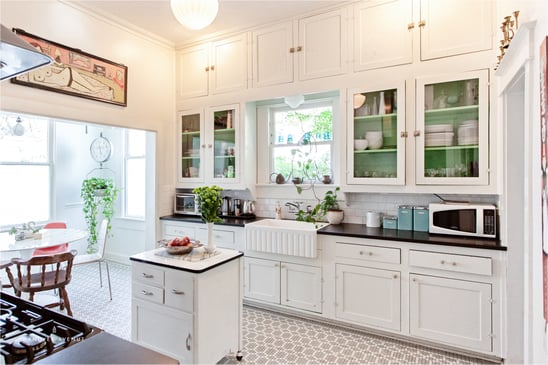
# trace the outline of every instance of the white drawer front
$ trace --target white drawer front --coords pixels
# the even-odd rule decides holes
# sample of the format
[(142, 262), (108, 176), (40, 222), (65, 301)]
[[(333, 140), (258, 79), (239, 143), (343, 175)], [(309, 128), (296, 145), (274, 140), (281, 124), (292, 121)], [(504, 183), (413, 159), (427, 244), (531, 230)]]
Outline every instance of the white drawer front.
[(374, 246), (350, 244), (346, 243), (336, 243), (336, 256), (338, 257), (356, 259), (367, 261), (400, 264), (400, 249), (396, 248), (390, 248)]
[(492, 274), (492, 259), (487, 257), (481, 257), (450, 254), (422, 251), (410, 250), (409, 255), (409, 265), (414, 266), (449, 271), (491, 276)]
[(136, 262), (132, 262), (132, 275), (133, 281), (138, 281), (145, 284), (160, 287), (164, 287), (164, 271), (158, 268), (153, 267), (150, 265), (146, 265)]
[(189, 312), (192, 312), (193, 308), (193, 278), (189, 275), (185, 275), (184, 273), (173, 271), (167, 271), (165, 279), (165, 304), (169, 306)]
[[(231, 231), (218, 229), (214, 229), (212, 235), (213, 233), (213, 239), (216, 245), (227, 248), (235, 248), (235, 232)], [(203, 228), (197, 229), (197, 236), (196, 238), (202, 242), (207, 242), (207, 229)]]
[(196, 238), (195, 235), (196, 235), (196, 231), (194, 227), (187, 227), (176, 225), (165, 224), (164, 227), (164, 236), (171, 236), (182, 237), (187, 236), (192, 239)]
[(154, 286), (152, 286), (137, 282), (133, 282), (132, 287), (132, 293), (133, 297), (150, 301), (160, 304), (163, 304), (164, 300), (164, 293), (163, 288), (159, 288)]

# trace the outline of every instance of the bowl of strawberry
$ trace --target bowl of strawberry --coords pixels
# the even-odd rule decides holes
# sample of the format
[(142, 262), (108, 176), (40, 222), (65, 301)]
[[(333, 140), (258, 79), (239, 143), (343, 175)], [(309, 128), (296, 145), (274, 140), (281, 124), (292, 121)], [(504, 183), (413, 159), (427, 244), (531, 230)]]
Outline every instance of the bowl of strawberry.
[(164, 244), (165, 250), (166, 248), (167, 253), (174, 255), (179, 255), (186, 254), (190, 253), (197, 244), (197, 241), (193, 241), (187, 236), (180, 238), (177, 237), (171, 240), (166, 241)]

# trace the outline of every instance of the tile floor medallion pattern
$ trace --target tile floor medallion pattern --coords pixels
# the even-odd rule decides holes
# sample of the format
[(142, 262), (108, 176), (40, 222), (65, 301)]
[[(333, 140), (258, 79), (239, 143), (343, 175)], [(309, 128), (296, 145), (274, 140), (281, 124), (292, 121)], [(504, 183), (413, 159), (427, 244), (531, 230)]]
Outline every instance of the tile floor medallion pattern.
[[(456, 364), (494, 364), (487, 361), (387, 338), (314, 321), (281, 314), (244, 305), (242, 327), (244, 364)], [(75, 317), (96, 326), (114, 335), (130, 340), (131, 316), (131, 266), (109, 262), (112, 285), (113, 301), (109, 300), (108, 288), (103, 264), (103, 288), (99, 287), (97, 264), (78, 266), (73, 268), (73, 280), (67, 289)], [(224, 358), (222, 363), (238, 363), (233, 357)]]

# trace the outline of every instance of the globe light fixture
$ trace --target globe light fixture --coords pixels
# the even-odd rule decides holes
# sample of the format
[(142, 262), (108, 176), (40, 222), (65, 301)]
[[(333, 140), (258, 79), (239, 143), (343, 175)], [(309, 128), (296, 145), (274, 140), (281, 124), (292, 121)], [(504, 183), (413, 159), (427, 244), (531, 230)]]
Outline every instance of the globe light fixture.
[(218, 11), (218, 0), (170, 0), (170, 5), (175, 18), (184, 26), (190, 29), (195, 30), (203, 29), (204, 28), (212, 23), (216, 16)]

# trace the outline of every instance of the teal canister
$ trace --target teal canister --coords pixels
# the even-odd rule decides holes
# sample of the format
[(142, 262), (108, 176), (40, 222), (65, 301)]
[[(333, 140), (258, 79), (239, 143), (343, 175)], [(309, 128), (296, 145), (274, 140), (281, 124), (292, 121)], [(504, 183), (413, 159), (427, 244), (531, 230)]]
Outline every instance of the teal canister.
[(416, 231), (428, 232), (429, 230), (429, 212), (428, 207), (424, 206), (415, 206), (413, 210), (413, 229)]
[(384, 216), (383, 219), (383, 229), (397, 229), (398, 227), (398, 217), (396, 216)]
[(398, 230), (413, 230), (413, 207), (411, 206), (399, 206), (398, 211), (398, 220), (397, 224)]

